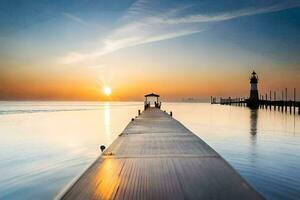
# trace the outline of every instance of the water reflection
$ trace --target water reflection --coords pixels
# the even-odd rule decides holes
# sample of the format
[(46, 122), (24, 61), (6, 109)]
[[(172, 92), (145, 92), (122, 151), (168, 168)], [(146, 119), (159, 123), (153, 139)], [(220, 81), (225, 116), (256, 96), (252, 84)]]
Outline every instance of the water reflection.
[(112, 140), (111, 135), (110, 120), (110, 106), (109, 102), (106, 102), (104, 108), (104, 125), (105, 135), (107, 140), (110, 141)]
[(258, 113), (258, 109), (250, 109), (250, 133), (252, 136), (256, 136), (257, 132), (257, 125)]
[(250, 109), (250, 133), (249, 152), (251, 156), (247, 156), (249, 160), (249, 164), (252, 166), (255, 166), (256, 164), (257, 158), (256, 154), (257, 156), (257, 133), (258, 109)]

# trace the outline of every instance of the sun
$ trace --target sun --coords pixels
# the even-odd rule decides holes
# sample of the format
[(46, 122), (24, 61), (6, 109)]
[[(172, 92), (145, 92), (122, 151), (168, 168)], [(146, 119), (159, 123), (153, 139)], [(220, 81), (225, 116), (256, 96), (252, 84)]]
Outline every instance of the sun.
[(107, 86), (106, 85), (103, 89), (104, 94), (107, 96), (109, 96), (112, 92), (111, 88)]

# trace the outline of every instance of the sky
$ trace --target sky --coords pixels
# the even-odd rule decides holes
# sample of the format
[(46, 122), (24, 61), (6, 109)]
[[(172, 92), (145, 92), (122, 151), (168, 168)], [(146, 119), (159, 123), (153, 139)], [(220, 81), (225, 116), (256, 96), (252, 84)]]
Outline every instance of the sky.
[[(249, 93), (249, 75), (254, 69), (259, 77), (259, 93), (264, 94), (270, 90), (280, 92), (287, 87), (291, 98), (293, 88), (297, 88), (300, 97), (300, 0), (294, 0), (193, 0), (67, 0), (0, 0), (0, 100), (62, 100), (129, 101), (142, 100), (144, 94), (152, 92), (158, 93), (166, 100), (178, 101), (188, 98), (207, 99), (211, 96), (222, 97), (247, 97)], [(103, 93), (103, 87), (110, 87), (113, 91), (109, 97)]]

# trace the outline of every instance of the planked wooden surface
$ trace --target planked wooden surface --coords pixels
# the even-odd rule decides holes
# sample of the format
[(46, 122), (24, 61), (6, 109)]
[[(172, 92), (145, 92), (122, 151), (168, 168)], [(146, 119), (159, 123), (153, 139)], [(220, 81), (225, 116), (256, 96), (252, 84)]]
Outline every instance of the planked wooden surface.
[(128, 124), (124, 131), (67, 191), (62, 195), (61, 199), (83, 200), (114, 199), (118, 200), (167, 199), (242, 199), (263, 199), (263, 197), (257, 192), (221, 157), (210, 147), (198, 137), (186, 128), (179, 122), (157, 108), (149, 108), (137, 118)]

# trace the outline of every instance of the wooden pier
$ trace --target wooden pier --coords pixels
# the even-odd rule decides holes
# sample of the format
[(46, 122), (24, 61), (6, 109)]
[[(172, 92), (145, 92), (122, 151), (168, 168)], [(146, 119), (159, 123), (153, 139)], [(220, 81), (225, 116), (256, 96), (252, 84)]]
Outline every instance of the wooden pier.
[(131, 121), (120, 135), (84, 173), (81, 177), (62, 194), (57, 198), (65, 200), (82, 200), (115, 199), (119, 200), (168, 199), (244, 199), (264, 199), (261, 195), (252, 188), (221, 156), (198, 137), (167, 113), (162, 111), (158, 108), (148, 107), (145, 111)]
[[(256, 101), (256, 103), (258, 107), (256, 108), (261, 108), (265, 109), (276, 110), (283, 112), (298, 113), (300, 116), (300, 103), (299, 101), (285, 100), (287, 101), (281, 100), (260, 100), (262, 99)], [(218, 102), (215, 100), (211, 101), (211, 104), (232, 105), (241, 106), (247, 106), (247, 104), (249, 100), (248, 99), (236, 98), (226, 98), (228, 99), (222, 98), (221, 97), (220, 102)]]

